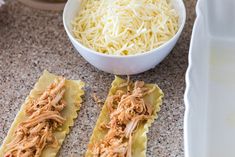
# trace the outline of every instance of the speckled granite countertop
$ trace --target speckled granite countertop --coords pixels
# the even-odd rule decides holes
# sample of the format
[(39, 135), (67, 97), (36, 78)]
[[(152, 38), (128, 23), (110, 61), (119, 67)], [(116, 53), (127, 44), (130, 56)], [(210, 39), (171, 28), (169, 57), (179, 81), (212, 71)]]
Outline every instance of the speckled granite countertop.
[[(99, 114), (100, 109), (92, 99), (91, 93), (97, 92), (99, 96), (105, 98), (114, 76), (100, 71), (95, 68), (85, 61), (74, 49), (68, 39), (62, 25), (62, 12), (56, 12), (42, 11), (29, 8), (14, 0), (9, 0), (4, 6), (0, 8), (0, 144), (1, 144), (15, 116), (24, 100), (44, 69), (48, 69), (51, 72), (75, 79), (80, 79), (86, 82), (86, 92), (81, 110), (73, 128), (67, 137), (58, 156), (69, 156), (72, 154), (79, 157), (84, 153), (95, 123)], [(185, 0), (185, 4), (187, 8), (187, 21), (182, 36), (171, 54), (159, 65), (155, 68), (147, 72), (131, 77), (134, 79), (139, 79), (148, 82), (155, 82), (161, 87), (165, 94), (165, 99), (159, 114), (159, 118), (155, 121), (148, 134), (148, 149), (147, 151), (148, 157), (183, 157), (183, 126), (184, 106), (183, 97), (185, 86), (185, 76), (191, 31), (195, 16), (195, 0)]]

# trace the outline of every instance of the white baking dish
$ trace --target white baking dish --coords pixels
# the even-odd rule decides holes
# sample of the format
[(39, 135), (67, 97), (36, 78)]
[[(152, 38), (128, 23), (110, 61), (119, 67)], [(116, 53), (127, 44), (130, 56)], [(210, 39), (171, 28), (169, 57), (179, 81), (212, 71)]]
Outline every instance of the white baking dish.
[(235, 0), (199, 0), (196, 8), (197, 16), (193, 30), (189, 55), (189, 65), (186, 76), (186, 82), (185, 103), (186, 107), (184, 123), (185, 153), (185, 157), (235, 157)]

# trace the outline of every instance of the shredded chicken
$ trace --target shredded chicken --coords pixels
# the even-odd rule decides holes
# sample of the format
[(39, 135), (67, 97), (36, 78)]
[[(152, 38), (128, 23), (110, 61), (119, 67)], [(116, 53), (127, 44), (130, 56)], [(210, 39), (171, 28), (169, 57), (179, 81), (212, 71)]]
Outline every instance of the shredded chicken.
[(65, 119), (62, 117), (60, 112), (63, 110), (66, 105), (64, 101), (63, 102), (63, 98), (65, 91), (65, 79), (61, 77), (57, 79), (50, 85), (47, 88), (37, 99), (29, 101), (25, 111), (28, 116), (27, 119), (22, 122), (18, 125), (13, 138), (11, 142), (7, 146), (7, 150), (4, 157), (40, 157), (43, 150), (46, 146), (54, 147), (58, 147), (58, 140), (54, 137), (53, 132), (55, 130), (64, 123)]
[(144, 100), (144, 96), (149, 94), (155, 90), (155, 88), (151, 89), (145, 87), (145, 83), (142, 81), (136, 81), (135, 83), (131, 83), (128, 78), (128, 81), (120, 85), (118, 89), (114, 95), (108, 97), (106, 105), (109, 111), (109, 115), (110, 121), (106, 124), (102, 123), (100, 126), (101, 129), (106, 129), (107, 133), (104, 138), (97, 142), (91, 146), (93, 155), (93, 157), (132, 157), (132, 138), (133, 134), (140, 123), (146, 121), (151, 117), (153, 113), (153, 109), (150, 104), (147, 104)]
[(96, 93), (92, 93), (94, 94), (92, 95), (93, 99), (98, 106), (101, 107), (103, 102), (100, 98), (99, 99)]

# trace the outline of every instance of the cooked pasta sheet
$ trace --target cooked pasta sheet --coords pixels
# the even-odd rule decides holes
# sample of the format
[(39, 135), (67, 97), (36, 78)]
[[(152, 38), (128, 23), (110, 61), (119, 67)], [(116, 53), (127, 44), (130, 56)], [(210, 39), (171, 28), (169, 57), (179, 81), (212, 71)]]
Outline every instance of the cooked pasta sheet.
[(86, 154), (86, 157), (114, 156), (131, 157), (146, 157), (147, 141), (147, 133), (149, 128), (157, 116), (157, 112), (160, 111), (160, 106), (162, 103), (163, 93), (159, 87), (155, 84), (146, 84), (142, 81), (131, 82), (122, 79), (118, 77), (116, 77), (113, 83), (99, 117), (90, 140)]
[(39, 79), (21, 107), (13, 122), (5, 139), (0, 149), (0, 156), (24, 156), (55, 157), (61, 146), (66, 136), (69, 132), (70, 127), (74, 125), (74, 120), (77, 116), (77, 112), (80, 108), (82, 101), (81, 96), (85, 93), (82, 89), (84, 85), (83, 81), (75, 80), (67, 80), (63, 77), (57, 76), (46, 71), (45, 70), (43, 74)]

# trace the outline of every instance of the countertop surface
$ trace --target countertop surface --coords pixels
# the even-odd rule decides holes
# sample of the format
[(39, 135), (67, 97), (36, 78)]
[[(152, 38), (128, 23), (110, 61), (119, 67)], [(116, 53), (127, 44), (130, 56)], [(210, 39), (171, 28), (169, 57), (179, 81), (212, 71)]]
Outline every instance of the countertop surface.
[[(39, 77), (45, 69), (53, 73), (66, 76), (67, 78), (80, 79), (86, 82), (84, 101), (75, 124), (70, 133), (66, 138), (62, 147), (59, 152), (59, 156), (73, 156), (78, 157), (83, 156), (101, 108), (92, 100), (92, 93), (96, 92), (99, 97), (104, 100), (108, 92), (111, 83), (114, 78), (114, 75), (102, 72), (92, 66), (83, 59), (75, 50), (72, 46), (64, 30), (62, 22), (62, 12), (43, 11), (30, 8), (14, 0), (8, 0), (5, 5), (0, 8), (0, 144), (2, 144), (3, 140), (6, 135), (9, 128), (26, 97)], [(187, 19), (185, 27), (179, 41), (171, 54), (161, 63), (153, 69), (138, 75), (131, 76), (132, 79), (143, 80), (147, 82), (156, 83), (161, 87), (165, 94), (164, 102), (159, 113), (159, 116), (150, 129), (148, 136), (148, 142), (147, 157), (183, 157), (183, 129), (184, 105), (183, 96), (185, 88), (185, 74), (188, 63), (188, 52), (192, 28), (195, 17), (195, 0), (185, 0), (185, 4), (187, 9)]]

